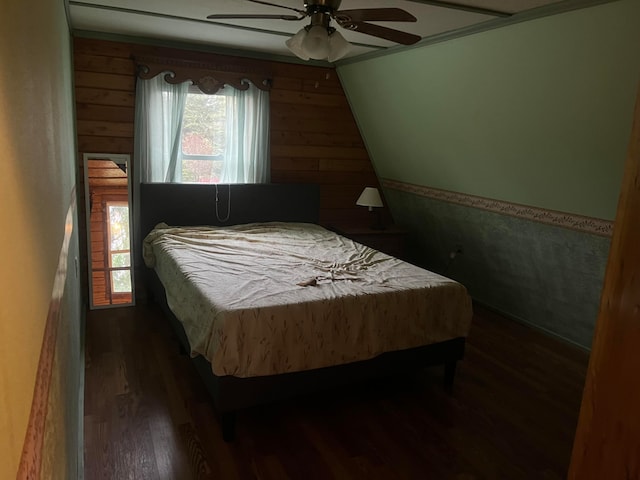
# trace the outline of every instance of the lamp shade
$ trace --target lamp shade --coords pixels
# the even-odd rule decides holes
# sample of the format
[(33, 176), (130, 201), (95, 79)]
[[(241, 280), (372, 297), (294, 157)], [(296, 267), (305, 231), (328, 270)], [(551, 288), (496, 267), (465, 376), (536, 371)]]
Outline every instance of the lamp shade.
[(382, 199), (381, 198), (378, 189), (373, 187), (366, 187), (361, 194), (357, 200), (356, 205), (369, 207), (370, 211), (374, 207), (383, 207)]
[(333, 62), (337, 61), (349, 52), (351, 48), (351, 44), (337, 31), (333, 31), (329, 37), (329, 48), (328, 61)]
[(326, 27), (322, 25), (313, 25), (301, 29), (292, 37), (284, 42), (290, 51), (303, 60), (315, 59), (320, 60), (326, 59), (330, 62), (334, 62), (345, 56), (351, 50), (351, 44), (338, 32), (335, 29)]
[(327, 29), (321, 25), (312, 25), (302, 43), (302, 49), (306, 55), (313, 59), (326, 59), (329, 54), (329, 39)]
[(288, 39), (285, 43), (289, 50), (293, 53), (298, 57), (306, 61), (310, 58), (305, 51), (302, 46), (303, 42), (307, 35), (307, 32), (305, 28), (302, 28), (292, 37)]

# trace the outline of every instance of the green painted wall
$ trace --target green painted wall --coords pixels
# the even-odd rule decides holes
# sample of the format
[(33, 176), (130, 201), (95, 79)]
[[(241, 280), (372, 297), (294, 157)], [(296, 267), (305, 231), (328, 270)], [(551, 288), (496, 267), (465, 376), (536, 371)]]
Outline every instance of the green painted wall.
[[(516, 203), (611, 220), (614, 220), (640, 73), (640, 0), (622, 0), (615, 2), (547, 17), (385, 56), (342, 65), (338, 71), (379, 177)], [(475, 299), (514, 318), (589, 348), (596, 319), (610, 239), (427, 198), (416, 194), (387, 189), (384, 195), (396, 222), (409, 230), (413, 262), (462, 282)], [(465, 252), (448, 266), (449, 252), (460, 243)]]
[(513, 25), (399, 53), (341, 66), (338, 71), (377, 172), (380, 177), (605, 219), (613, 219), (631, 125), (632, 112), (640, 71), (640, 0), (622, 0), (616, 2)]

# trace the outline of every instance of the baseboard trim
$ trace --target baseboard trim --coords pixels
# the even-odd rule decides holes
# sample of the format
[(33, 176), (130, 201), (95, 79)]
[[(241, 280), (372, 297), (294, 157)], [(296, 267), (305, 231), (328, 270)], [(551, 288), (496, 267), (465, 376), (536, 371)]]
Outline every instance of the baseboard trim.
[(77, 480), (84, 480), (85, 477), (84, 472), (84, 414), (85, 374), (86, 363), (85, 359), (86, 329), (87, 314), (88, 306), (82, 301), (82, 309), (80, 321), (80, 333), (79, 356), (80, 363), (79, 370), (78, 405), (78, 440), (77, 463)]
[(552, 337), (574, 346), (587, 353), (591, 353), (591, 348), (585, 346), (545, 328), (531, 322), (523, 318), (486, 303), (476, 298), (473, 298), (473, 303), (482, 307), (512, 321), (525, 325)]

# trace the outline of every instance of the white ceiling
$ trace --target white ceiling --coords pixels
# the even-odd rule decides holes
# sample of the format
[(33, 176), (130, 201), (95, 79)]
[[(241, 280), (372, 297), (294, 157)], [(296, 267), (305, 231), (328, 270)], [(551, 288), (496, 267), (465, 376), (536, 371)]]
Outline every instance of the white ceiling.
[[(201, 44), (222, 51), (236, 53), (249, 52), (253, 55), (296, 58), (285, 46), (285, 40), (309, 23), (309, 19), (291, 21), (267, 19), (235, 20), (206, 20), (208, 14), (296, 14), (289, 10), (254, 3), (244, 0), (80, 0), (68, 0), (71, 25), (73, 30), (158, 40), (168, 43)], [(429, 1), (409, 0), (342, 0), (341, 10), (365, 8), (394, 7), (408, 11), (418, 19), (417, 23), (379, 22), (380, 25), (416, 34), (423, 38), (422, 43), (446, 34), (509, 23), (568, 9), (593, 4), (595, 0), (448, 0), (453, 3), (510, 13), (512, 17), (502, 17), (433, 5)], [(347, 58), (391, 48), (404, 48), (391, 42), (376, 37), (342, 29), (333, 23), (353, 46)], [(303, 10), (303, 0), (268, 0), (272, 3)]]

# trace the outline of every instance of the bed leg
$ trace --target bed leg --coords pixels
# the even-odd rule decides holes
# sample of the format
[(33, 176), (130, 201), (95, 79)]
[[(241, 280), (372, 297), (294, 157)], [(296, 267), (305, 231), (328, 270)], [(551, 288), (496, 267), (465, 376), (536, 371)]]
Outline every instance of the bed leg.
[(450, 392), (452, 391), (455, 374), (457, 363), (457, 361), (451, 361), (445, 363), (444, 368), (444, 386), (446, 390)]
[(221, 414), (221, 423), (223, 439), (226, 442), (231, 442), (235, 439), (235, 434), (236, 412), (226, 412)]

